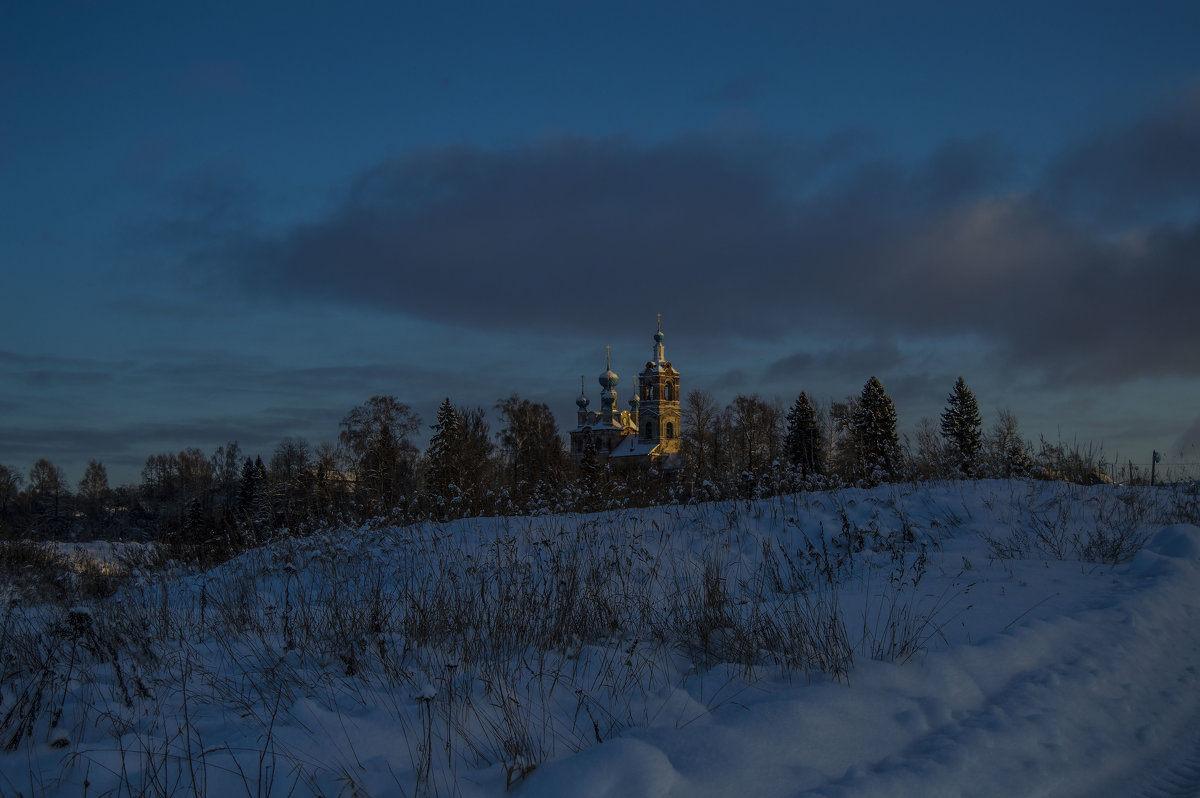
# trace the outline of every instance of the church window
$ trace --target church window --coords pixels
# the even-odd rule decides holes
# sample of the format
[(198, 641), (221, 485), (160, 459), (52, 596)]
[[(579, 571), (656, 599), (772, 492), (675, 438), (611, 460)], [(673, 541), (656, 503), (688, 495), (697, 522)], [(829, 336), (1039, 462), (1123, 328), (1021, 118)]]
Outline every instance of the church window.
[(667, 383), (664, 387), (664, 397), (665, 401), (672, 401), (672, 397), (673, 393), (671, 384)]
[(668, 422), (666, 425), (666, 439), (674, 439), (674, 427), (673, 423)]

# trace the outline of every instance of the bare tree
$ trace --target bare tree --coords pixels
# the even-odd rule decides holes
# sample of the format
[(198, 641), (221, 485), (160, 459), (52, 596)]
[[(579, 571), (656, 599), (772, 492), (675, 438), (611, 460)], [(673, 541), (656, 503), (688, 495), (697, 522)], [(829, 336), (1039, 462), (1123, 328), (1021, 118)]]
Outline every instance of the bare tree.
[(342, 421), (339, 441), (346, 451), (354, 473), (356, 495), (362, 500), (364, 511), (376, 514), (390, 513), (403, 497), (412, 491), (413, 484), (413, 466), (418, 451), (408, 438), (419, 428), (420, 419), (409, 406), (390, 396), (375, 395), (364, 404), (351, 410)]
[(10, 535), (14, 534), (21, 525), (19, 518), (20, 512), (22, 475), (14, 468), (0, 465), (0, 533)]
[(950, 467), (947, 446), (937, 425), (929, 417), (922, 417), (916, 430), (916, 450), (910, 454), (909, 461), (910, 475), (915, 479), (941, 479), (948, 476)]
[(842, 401), (835, 401), (831, 403), (829, 411), (828, 434), (828, 447), (830, 454), (830, 468), (833, 473), (843, 478), (851, 480), (855, 479), (855, 473), (860, 456), (857, 440), (853, 433), (853, 419), (859, 408), (860, 400), (858, 396), (848, 396)]
[(494, 466), (493, 453), (495, 449), (485, 411), (481, 408), (468, 408), (460, 407), (455, 410), (459, 418), (460, 428), (457, 444), (458, 476), (463, 505), (463, 512), (478, 512), (484, 508), (484, 500), (494, 476)]
[(269, 490), (273, 514), (277, 525), (292, 528), (306, 519), (314, 480), (313, 473), (312, 452), (307, 442), (302, 438), (285, 437), (277, 446), (269, 462), (268, 471)]
[(82, 504), (82, 509), (93, 534), (99, 533), (107, 524), (109, 514), (107, 508), (111, 494), (106, 469), (100, 461), (90, 460), (78, 487), (78, 494)]
[(28, 493), (36, 525), (41, 533), (59, 537), (69, 530), (67, 507), (70, 496), (70, 491), (64, 471), (47, 459), (43, 458), (35, 462), (30, 471)]
[(514, 490), (519, 501), (540, 500), (565, 483), (569, 472), (569, 459), (563, 439), (558, 433), (555, 418), (548, 406), (513, 395), (498, 402), (497, 406), (504, 424), (498, 436)]
[(216, 448), (210, 460), (213, 472), (215, 492), (214, 507), (219, 509), (223, 523), (233, 516), (236, 507), (243, 454), (237, 441), (232, 441)]
[(334, 521), (340, 509), (348, 504), (347, 499), (350, 493), (351, 485), (344, 467), (346, 466), (344, 452), (329, 443), (322, 443), (317, 446), (313, 458), (313, 494), (311, 508), (315, 518)]
[(1017, 418), (1010, 409), (1005, 408), (997, 411), (997, 419), (992, 428), (991, 433), (983, 443), (989, 468), (994, 475), (1006, 477), (1023, 476), (1028, 474), (1033, 464), (1030, 445), (1021, 435)]
[(683, 425), (682, 450), (685, 469), (692, 490), (707, 482), (716, 482), (719, 478), (721, 456), (719, 426), (721, 410), (712, 396), (704, 391), (694, 390), (687, 394), (682, 407)]
[(738, 470), (737, 478), (744, 491), (749, 491), (770, 475), (774, 466), (780, 458), (781, 448), (781, 413), (778, 407), (756, 396), (738, 395), (730, 405), (733, 436), (733, 465)]

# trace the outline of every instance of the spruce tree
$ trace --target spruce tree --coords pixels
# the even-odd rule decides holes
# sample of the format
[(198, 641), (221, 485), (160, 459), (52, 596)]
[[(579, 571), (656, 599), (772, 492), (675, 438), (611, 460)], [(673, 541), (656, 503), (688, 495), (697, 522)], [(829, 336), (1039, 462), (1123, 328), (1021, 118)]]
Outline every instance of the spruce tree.
[(896, 427), (897, 417), (894, 405), (880, 381), (873, 375), (865, 385), (858, 404), (851, 418), (851, 432), (857, 456), (855, 466), (855, 476), (864, 483), (873, 484), (883, 480), (894, 480), (900, 475), (901, 453)]
[(596, 448), (594, 438), (588, 437), (585, 443), (584, 451), (580, 463), (580, 469), (583, 481), (588, 485), (593, 485), (597, 479), (600, 472), (597, 449)]
[(801, 392), (787, 417), (787, 432), (785, 447), (788, 461), (804, 478), (824, 473), (824, 438), (816, 408), (805, 392)]
[(240, 475), (237, 505), (239, 512), (245, 515), (250, 513), (258, 494), (262, 480), (260, 473), (256, 468), (254, 461), (247, 457), (242, 464)]
[(211, 527), (211, 522), (207, 516), (198, 497), (193, 497), (186, 510), (183, 523), (183, 531), (184, 539), (189, 543), (194, 544), (199, 543), (205, 538)]
[(951, 450), (951, 454), (962, 476), (973, 476), (977, 469), (982, 439), (982, 423), (976, 399), (960, 375), (947, 401), (947, 405), (941, 416), (941, 431)]
[(600, 509), (605, 498), (608, 474), (600, 464), (597, 450), (594, 439), (590, 437), (585, 442), (583, 455), (579, 464), (579, 475), (578, 486), (582, 501), (581, 509), (589, 512)]
[(449, 501), (450, 485), (458, 486), (461, 430), (460, 418), (447, 397), (437, 411), (435, 423), (431, 427), (434, 431), (427, 450), (428, 468), (425, 488), (434, 495)]

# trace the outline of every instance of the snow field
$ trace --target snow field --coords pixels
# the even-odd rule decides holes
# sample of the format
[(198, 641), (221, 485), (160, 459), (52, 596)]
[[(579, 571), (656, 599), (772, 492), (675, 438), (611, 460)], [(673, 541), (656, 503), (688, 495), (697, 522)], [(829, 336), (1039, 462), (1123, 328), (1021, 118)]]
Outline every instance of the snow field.
[[(380, 530), (356, 529), (276, 542), (201, 575), (148, 574), (109, 600), (75, 607), (8, 605), (1, 620), (0, 794), (110, 794), (535, 795), (1091, 795), (1140, 776), (1140, 762), (1167, 759), (1200, 713), (1195, 682), (1198, 528), (1168, 523), (1181, 506), (1165, 491), (993, 481), (843, 491), (576, 516), (480, 519)], [(1127, 564), (1095, 564), (1078, 558), (1121, 552), (1151, 535), (1150, 544)]]

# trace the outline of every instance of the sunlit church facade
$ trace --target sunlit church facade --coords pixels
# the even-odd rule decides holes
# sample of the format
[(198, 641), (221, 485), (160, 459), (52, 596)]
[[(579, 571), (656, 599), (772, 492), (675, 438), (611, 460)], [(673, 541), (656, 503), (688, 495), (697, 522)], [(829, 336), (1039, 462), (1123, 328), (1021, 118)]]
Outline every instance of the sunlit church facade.
[(676, 471), (681, 465), (681, 410), (678, 373), (666, 358), (661, 321), (654, 337), (653, 354), (638, 377), (637, 391), (628, 401), (629, 410), (619, 410), (617, 393), (618, 375), (611, 370), (611, 355), (606, 356), (606, 371), (600, 375), (600, 410), (590, 410), (585, 388), (586, 380), (581, 377), (581, 393), (576, 401), (578, 425), (570, 432), (571, 452), (575, 460), (582, 461), (592, 452), (596, 462), (614, 467), (654, 466), (664, 471)]

